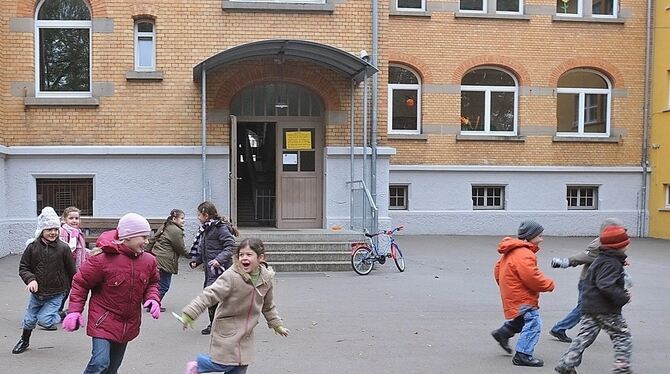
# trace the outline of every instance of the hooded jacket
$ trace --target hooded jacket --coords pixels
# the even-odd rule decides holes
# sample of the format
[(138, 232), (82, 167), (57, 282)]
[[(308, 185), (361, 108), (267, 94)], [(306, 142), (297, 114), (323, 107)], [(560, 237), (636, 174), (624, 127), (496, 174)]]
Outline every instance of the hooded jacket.
[(502, 255), (494, 267), (494, 277), (500, 288), (501, 296), (505, 318), (510, 319), (516, 318), (520, 313), (523, 305), (539, 309), (539, 292), (552, 292), (555, 286), (553, 280), (546, 278), (537, 266), (536, 252), (540, 251), (539, 247), (527, 241), (506, 237), (499, 243), (498, 252)]
[(581, 309), (582, 313), (593, 314), (621, 314), (622, 307), (630, 301), (630, 295), (625, 289), (624, 273), (623, 266), (626, 256), (624, 252), (616, 249), (601, 248), (601, 252), (591, 265), (584, 282), (584, 290), (582, 296), (582, 304)]
[[(594, 238), (588, 245), (585, 250), (573, 256), (569, 257), (569, 266), (575, 267), (576, 266), (583, 265), (580, 275), (580, 281), (585, 279), (589, 268), (591, 264), (597, 258), (601, 251), (601, 244), (599, 238)], [(599, 233), (602, 233), (607, 227), (616, 226), (625, 227), (623, 221), (617, 218), (607, 218), (602, 222)]]
[(74, 278), (69, 301), (69, 312), (82, 312), (90, 290), (91, 295), (88, 312), (87, 335), (120, 343), (126, 343), (138, 336), (141, 322), (142, 304), (148, 300), (154, 300), (160, 303), (160, 298), (158, 290), (159, 277), (156, 260), (152, 255), (144, 253), (136, 253), (118, 240), (117, 230), (102, 233), (95, 244), (103, 251), (90, 258), (80, 269)]
[(248, 365), (253, 362), (255, 353), (254, 348), (254, 329), (262, 312), (269, 327), (274, 328), (283, 324), (273, 301), (273, 288), (274, 270), (261, 265), (259, 283), (254, 286), (249, 275), (239, 268), (236, 258), (233, 266), (225, 271), (212, 285), (204, 289), (203, 293), (185, 307), (182, 312), (195, 319), (209, 307), (218, 303), (212, 327), (209, 353), (213, 361), (225, 365)]
[(172, 221), (168, 221), (155, 235), (155, 241), (151, 250), (151, 253), (156, 256), (158, 264), (158, 268), (165, 272), (174, 274), (178, 274), (178, 268), (179, 256), (188, 257), (188, 252), (185, 247), (184, 240), (184, 230)]

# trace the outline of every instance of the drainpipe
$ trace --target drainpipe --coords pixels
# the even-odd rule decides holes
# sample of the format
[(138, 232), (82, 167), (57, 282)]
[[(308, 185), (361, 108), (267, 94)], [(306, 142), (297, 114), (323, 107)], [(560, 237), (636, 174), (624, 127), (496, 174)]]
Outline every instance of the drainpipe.
[[(364, 90), (363, 97), (364, 95), (363, 106), (363, 141), (362, 166), (362, 179), (366, 184), (367, 180), (367, 169), (366, 165), (367, 159), (367, 148), (368, 116), (368, 81), (367, 70), (364, 73)], [(367, 214), (367, 210), (363, 208), (363, 214), (362, 221), (364, 228), (367, 228), (366, 224)]]
[[(355, 134), (354, 127), (355, 115), (354, 111), (355, 109), (354, 100), (355, 80), (352, 79), (351, 83), (350, 94), (350, 181), (353, 182), (354, 180), (354, 168), (355, 154), (354, 156), (355, 143), (354, 138)], [(352, 190), (354, 184), (349, 184), (350, 189), (349, 193), (350, 197), (350, 229), (353, 229), (354, 205), (354, 198)]]
[(652, 42), (653, 22), (652, 15), (654, 0), (647, 0), (646, 29), (645, 73), (645, 79), (643, 111), (643, 139), (641, 153), (642, 179), (641, 200), (639, 215), (638, 237), (647, 237), (647, 219), (648, 195), (647, 191), (648, 187), (648, 168), (649, 164), (648, 155), (648, 141), (650, 121), (650, 112), (649, 108), (650, 104), (651, 89), (650, 78), (651, 74)]
[(208, 179), (207, 174), (206, 161), (207, 145), (206, 132), (207, 128), (206, 121), (206, 67), (204, 63), (203, 63), (201, 75), (201, 120), (202, 118), (201, 129), (202, 144), (201, 146), (202, 168), (202, 194), (203, 201), (207, 201), (207, 181)]
[[(378, 74), (374, 74), (372, 78), (372, 113), (371, 136), (371, 147), (372, 151), (371, 160), (371, 174), (370, 189), (372, 198), (376, 205), (379, 206), (377, 202), (377, 148), (378, 126)], [(372, 0), (372, 56), (371, 63), (376, 69), (378, 66), (378, 41), (379, 37), (378, 33), (379, 29), (379, 0)], [(379, 211), (373, 215), (373, 232), (378, 232), (378, 217)]]

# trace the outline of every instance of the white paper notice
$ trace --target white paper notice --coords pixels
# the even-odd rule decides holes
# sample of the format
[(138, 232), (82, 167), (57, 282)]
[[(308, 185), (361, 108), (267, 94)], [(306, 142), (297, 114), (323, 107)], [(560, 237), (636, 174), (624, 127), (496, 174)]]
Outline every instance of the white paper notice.
[(298, 161), (298, 155), (293, 153), (286, 153), (288, 154), (283, 154), (283, 164), (286, 165), (297, 165)]

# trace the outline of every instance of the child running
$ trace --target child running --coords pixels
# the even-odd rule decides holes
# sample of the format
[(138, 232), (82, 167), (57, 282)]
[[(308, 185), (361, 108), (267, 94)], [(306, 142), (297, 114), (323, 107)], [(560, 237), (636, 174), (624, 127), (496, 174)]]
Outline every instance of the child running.
[(513, 352), (508, 344), (509, 339), (516, 334), (520, 333), (516, 346), (516, 352), (512, 360), (513, 364), (519, 366), (541, 367), (545, 362), (533, 356), (535, 347), (539, 340), (542, 322), (539, 312), (539, 292), (553, 292), (554, 282), (550, 279), (546, 278), (538, 268), (536, 254), (540, 250), (539, 245), (543, 240), (542, 233), (544, 229), (539, 223), (531, 220), (521, 222), (518, 232), (518, 239), (507, 237), (502, 240), (498, 247), (498, 252), (502, 255), (496, 264), (494, 270), (495, 279), (499, 286), (504, 310), (504, 315), (507, 320), (501, 327), (491, 333), (493, 337), (507, 353)]
[(630, 241), (626, 231), (623, 227), (613, 226), (605, 229), (600, 236), (600, 252), (589, 268), (584, 284), (582, 303), (582, 316), (579, 333), (573, 340), (568, 350), (561, 358), (554, 371), (564, 374), (576, 374), (576, 367), (580, 365), (584, 350), (592, 345), (602, 328), (610, 337), (615, 353), (615, 360), (613, 373), (632, 373), (631, 365), (632, 343), (631, 333), (622, 314), (622, 307), (630, 301), (631, 296), (625, 285), (624, 264), (627, 257), (625, 253), (628, 248)]
[[(187, 251), (184, 244), (184, 231), (183, 227), (185, 218), (184, 212), (179, 209), (173, 209), (168, 217), (160, 228), (159, 228), (150, 242), (150, 252), (156, 256), (160, 278), (159, 289), (161, 304), (164, 297), (171, 285), (172, 275), (178, 273), (179, 256), (187, 257), (189, 253)], [(161, 312), (166, 311), (161, 305)]]
[(92, 355), (84, 374), (95, 373), (116, 374), (121, 364), (126, 350), (127, 343), (139, 335), (142, 306), (149, 307), (153, 318), (158, 319), (160, 315), (160, 308), (158, 288), (159, 278), (155, 257), (142, 253), (151, 229), (148, 221), (138, 214), (128, 213), (119, 220), (116, 230), (107, 231), (100, 235), (95, 245), (103, 251), (88, 260), (74, 277), (69, 302), (69, 312), (62, 324), (65, 331), (73, 331), (84, 325), (82, 314), (90, 290), (91, 296), (88, 311), (88, 319), (87, 334), (92, 337)]
[[(80, 230), (80, 210), (73, 206), (71, 206), (64, 209), (61, 217), (62, 223), (59, 232), (59, 236), (61, 240), (68, 244), (75, 263), (75, 267), (77, 271), (88, 259), (90, 252), (86, 247), (84, 234)], [(69, 288), (67, 289), (59, 310), (59, 314), (63, 319), (67, 313), (64, 310), (64, 306), (69, 294)]]
[(31, 335), (37, 324), (46, 330), (56, 330), (56, 326), (61, 320), (58, 310), (75, 273), (75, 265), (67, 245), (58, 239), (58, 232), (60, 225), (60, 219), (52, 207), (44, 207), (38, 218), (38, 227), (35, 233), (35, 239), (29, 242), (21, 258), (19, 268), (19, 274), (26, 286), (26, 290), (30, 292), (29, 302), (22, 324), (23, 330), (21, 338), (12, 351), (13, 355), (25, 352), (28, 347)]
[[(205, 264), (204, 269), (205, 278), (203, 287), (208, 287), (227, 269), (231, 266), (233, 249), (235, 245), (235, 237), (240, 234), (235, 227), (224, 218), (219, 216), (218, 212), (214, 204), (206, 200), (197, 207), (197, 217), (201, 225), (190, 250), (192, 260), (189, 267), (194, 268), (201, 264)], [(209, 308), (209, 325), (200, 332), (204, 335), (210, 335), (212, 323), (217, 305), (215, 304)]]
[(284, 327), (273, 300), (273, 286), (274, 272), (265, 262), (265, 250), (261, 239), (249, 238), (243, 240), (235, 250), (232, 267), (228, 269), (210, 286), (204, 289), (203, 293), (184, 308), (181, 317), (185, 328), (192, 326), (194, 320), (210, 306), (218, 304), (215, 314), (215, 320), (212, 330), (209, 355), (199, 354), (196, 361), (188, 362), (186, 373), (191, 374), (214, 372), (221, 372), (231, 374), (244, 374), (254, 359), (254, 328), (257, 324), (260, 314), (263, 313), (269, 327), (274, 329), (275, 333), (287, 337), (290, 331)]

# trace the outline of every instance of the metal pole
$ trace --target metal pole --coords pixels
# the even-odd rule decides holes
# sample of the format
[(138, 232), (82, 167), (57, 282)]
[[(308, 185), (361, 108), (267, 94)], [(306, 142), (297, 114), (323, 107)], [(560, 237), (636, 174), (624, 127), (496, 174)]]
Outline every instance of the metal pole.
[[(377, 199), (377, 148), (378, 126), (378, 74), (372, 75), (372, 113), (371, 136), (371, 148), (372, 152), (371, 159), (371, 175), (370, 188), (371, 196), (375, 204), (379, 206)], [(379, 26), (378, 22), (379, 16), (379, 0), (373, 0), (372, 18), (372, 55), (371, 64), (378, 69), (378, 36)], [(373, 232), (378, 232), (378, 210), (373, 217)]]
[(207, 172), (206, 158), (207, 148), (207, 127), (206, 123), (207, 119), (206, 114), (206, 67), (203, 62), (201, 77), (201, 88), (202, 92), (201, 97), (201, 116), (202, 120), (201, 127), (202, 147), (201, 145), (202, 168), (202, 185), (203, 201), (207, 201), (207, 179), (208, 181)]
[[(361, 180), (365, 182), (367, 181), (366, 161), (367, 157), (367, 142), (368, 120), (368, 82), (367, 71), (365, 71), (364, 74), (363, 115), (363, 138), (362, 151), (363, 149), (362, 158), (362, 176)], [(366, 223), (367, 216), (366, 213), (367, 209), (363, 209), (363, 226), (367, 228)]]
[[(355, 144), (354, 135), (355, 137), (354, 126), (355, 116), (354, 109), (355, 111), (354, 98), (355, 80), (352, 79), (351, 83), (350, 94), (350, 181), (353, 182), (354, 180), (354, 163), (355, 159), (354, 154)], [(350, 202), (350, 229), (353, 229), (354, 209), (353, 184), (349, 184)]]
[(647, 236), (646, 222), (647, 220), (647, 207), (648, 169), (648, 137), (650, 121), (649, 105), (650, 95), (651, 55), (653, 24), (652, 14), (653, 4), (653, 0), (647, 0), (646, 35), (645, 68), (645, 85), (643, 109), (643, 139), (641, 153), (642, 179), (641, 196), (641, 200), (639, 216), (638, 237), (642, 237)]

